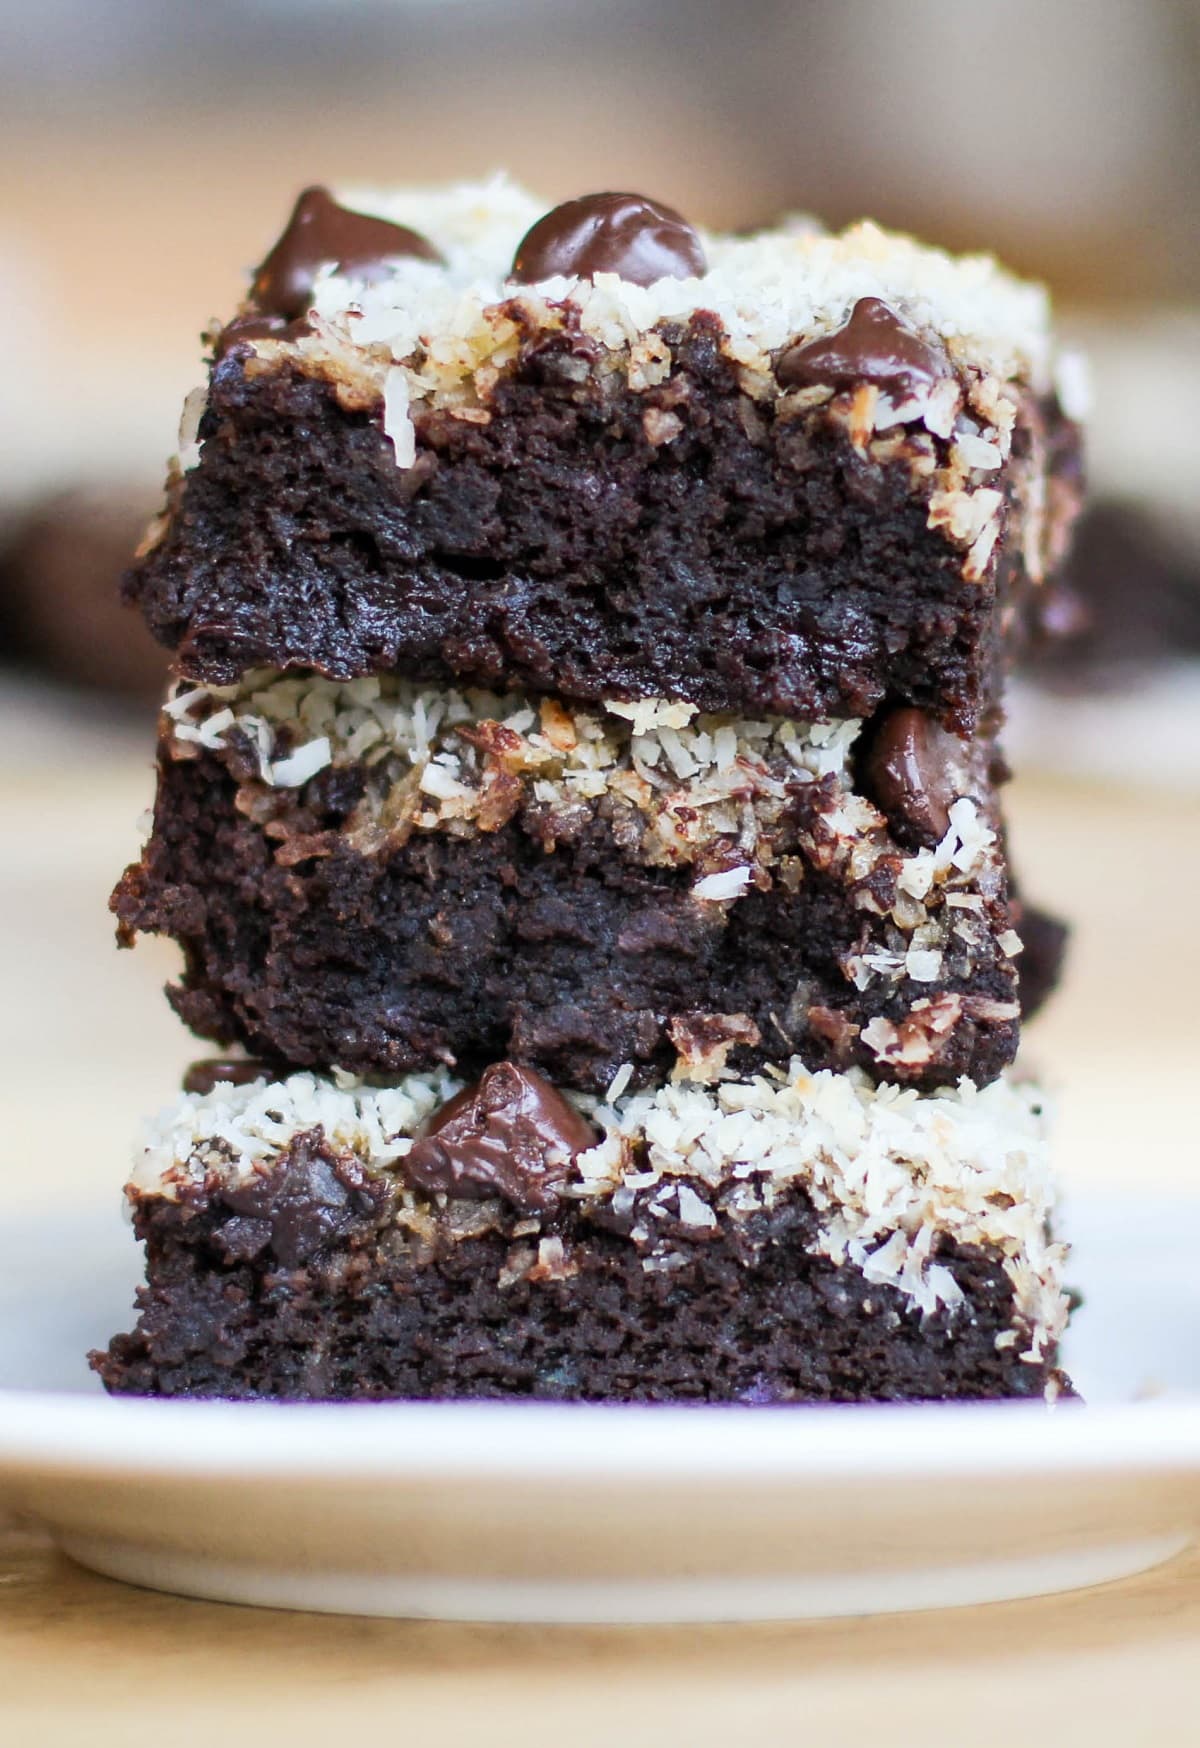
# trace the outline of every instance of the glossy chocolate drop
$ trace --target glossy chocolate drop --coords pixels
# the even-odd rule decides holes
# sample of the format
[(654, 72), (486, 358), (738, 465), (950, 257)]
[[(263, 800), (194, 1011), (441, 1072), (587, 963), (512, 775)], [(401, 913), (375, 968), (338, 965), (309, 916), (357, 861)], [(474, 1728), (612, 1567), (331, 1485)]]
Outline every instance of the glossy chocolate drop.
[(683, 279), (703, 275), (708, 268), (698, 233), (676, 210), (633, 193), (599, 193), (568, 201), (552, 210), (532, 226), (517, 248), (510, 277), (520, 283), (533, 283), (557, 276), (591, 279), (599, 272), (611, 272), (632, 283), (645, 287), (663, 278)]
[(252, 288), (252, 301), (260, 312), (290, 321), (305, 314), (319, 270), (330, 263), (342, 271), (368, 277), (390, 259), (406, 257), (438, 262), (440, 255), (422, 235), (403, 226), (339, 206), (324, 188), (312, 187), (300, 194), (285, 231), (256, 271)]
[(356, 1225), (377, 1220), (388, 1193), (380, 1178), (369, 1173), (357, 1157), (334, 1154), (318, 1132), (296, 1135), (270, 1169), (223, 1188), (220, 1199), (235, 1217), (215, 1233), (215, 1239), (232, 1261), (260, 1254), (267, 1246), (284, 1268), (297, 1268), (325, 1249), (336, 1247)]
[(540, 1074), (504, 1061), (488, 1068), (477, 1082), (463, 1089), (434, 1115), (402, 1163), (407, 1181), (426, 1190), (475, 1200), (499, 1195), (524, 1212), (541, 1212), (553, 1205), (555, 1184), (566, 1175), (575, 1156), (595, 1144), (597, 1136), (592, 1127)]
[(926, 713), (912, 706), (893, 709), (878, 725), (869, 740), (861, 774), (862, 787), (901, 838), (910, 837), (928, 845), (940, 841), (949, 828), (949, 809), (955, 800), (969, 792), (971, 784), (967, 746)]
[(921, 338), (887, 305), (875, 297), (858, 299), (846, 324), (834, 333), (812, 341), (793, 343), (780, 354), (776, 364), (776, 378), (784, 388), (802, 388), (821, 385), (844, 391), (865, 382), (879, 387), (895, 400), (907, 399), (952, 373), (946, 354)]
[(219, 362), (239, 343), (261, 340), (272, 340), (282, 342), (294, 342), (313, 330), (304, 317), (287, 322), (280, 316), (248, 314), (235, 317), (221, 331), (215, 340), (214, 355)]
[(258, 1059), (233, 1059), (211, 1058), (193, 1062), (185, 1072), (182, 1085), (184, 1092), (205, 1095), (210, 1094), (218, 1083), (227, 1083), (237, 1086), (250, 1084), (257, 1080), (275, 1078), (277, 1072), (270, 1064)]

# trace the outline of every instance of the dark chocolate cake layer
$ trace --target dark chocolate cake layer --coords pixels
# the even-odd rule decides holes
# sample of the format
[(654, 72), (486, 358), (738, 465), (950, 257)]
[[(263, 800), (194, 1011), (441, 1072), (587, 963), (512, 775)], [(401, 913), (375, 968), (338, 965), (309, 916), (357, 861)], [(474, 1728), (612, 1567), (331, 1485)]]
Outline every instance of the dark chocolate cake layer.
[[(140, 931), (170, 934), (184, 948), (184, 976), (170, 999), (196, 1033), (275, 1063), (389, 1075), (445, 1064), (468, 1074), (506, 1054), (582, 1091), (601, 1091), (627, 1062), (639, 1083), (683, 1065), (699, 1076), (728, 1064), (740, 1072), (799, 1051), (812, 1068), (862, 1066), (879, 1077), (926, 1086), (993, 1079), (1017, 1051), (1019, 953), (983, 750), (892, 719), (865, 735), (823, 728), (812, 741), (750, 722), (633, 732), (621, 719), (571, 715), (550, 699), (509, 717), (524, 733), (482, 716), (438, 730), (415, 764), (391, 743), (446, 704), (442, 693), (352, 706), (345, 690), (286, 681), (241, 699), (238, 720), (210, 733), (226, 716), (165, 722), (154, 827), (141, 862), (128, 871), (113, 898), (124, 942)], [(264, 733), (277, 754), (318, 709), (327, 733), (278, 760), (254, 746)], [(254, 712), (284, 707), (292, 714), (282, 730)], [(860, 781), (879, 795), (892, 821), (854, 786)]]
[[(1062, 1385), (1053, 1363), (1065, 1312), (1030, 1106), (1007, 1088), (898, 1106), (834, 1076), (810, 1078), (796, 1065), (777, 1082), (726, 1086), (715, 1095), (678, 1088), (580, 1112), (535, 1075), (500, 1064), (440, 1110), (429, 1082), (374, 1093), (339, 1091), (303, 1076), (276, 1086), (223, 1087), (180, 1101), (130, 1196), (148, 1267), (135, 1330), (92, 1358), (110, 1391), (143, 1394), (310, 1398), (538, 1396), (565, 1399), (771, 1402), (1042, 1395)], [(391, 1132), (433, 1105), (408, 1153)]]
[(747, 236), (706, 235), (676, 212), (637, 195), (592, 195), (550, 211), (510, 183), (378, 195), (346, 208), (322, 190), (306, 191), (233, 322), (214, 332), (211, 381), (188, 400), (165, 513), (148, 537), (127, 591), (188, 676), (224, 685), (254, 666), (314, 670), (338, 679), (379, 673), (546, 690), (579, 702), (668, 696), (706, 709), (823, 720), (911, 703), (964, 733), (995, 715), (1003, 660), (1034, 595), (1059, 566), (1079, 500), (1076, 374), (1054, 345), (1045, 293), (980, 256), (957, 259), (865, 222), (833, 235), (810, 220)]
[(200, 1212), (161, 1204), (136, 1218), (148, 1252), (149, 1286), (138, 1291), (138, 1324), (94, 1360), (107, 1389), (120, 1394), (291, 1399), (536, 1397), (567, 1400), (790, 1402), (1040, 1396), (1054, 1372), (1050, 1362), (1032, 1366), (995, 1341), (1012, 1323), (1012, 1290), (997, 1263), (970, 1251), (940, 1253), (970, 1309), (922, 1317), (895, 1288), (868, 1282), (858, 1269), (806, 1253), (813, 1217), (803, 1194), (735, 1231), (680, 1236), (679, 1267), (648, 1274), (629, 1236), (568, 1216), (557, 1233), (574, 1262), (565, 1277), (538, 1267), (533, 1247), (525, 1271), (511, 1280), (511, 1220), (468, 1241), (438, 1241), (425, 1246), (361, 1220), (327, 1250), (289, 1267), (270, 1257), (240, 1258), (242, 1217), (218, 1199)]
[(632, 390), (621, 375), (595, 373), (580, 337), (535, 335), (490, 390), (480, 423), (453, 407), (415, 411), (416, 459), (399, 469), (379, 403), (345, 408), (336, 385), (283, 364), (270, 368), (234, 342), (213, 369), (197, 464), (180, 483), (164, 533), (129, 579), (128, 593), (189, 676), (224, 684), (250, 667), (309, 668), (338, 678), (382, 672), (547, 689), (578, 701), (669, 695), (708, 709), (814, 718), (868, 715), (886, 700), (914, 703), (969, 731), (995, 702), (1007, 639), (1028, 586), (1016, 498), (1044, 468), (1043, 412), (1025, 404), (993, 509), (1000, 532), (980, 569), (936, 522), (933, 500), (952, 471), (950, 440), (904, 429), (856, 443), (848, 403), (788, 407), (747, 395), (710, 319), (664, 330), (671, 374), (655, 388)]

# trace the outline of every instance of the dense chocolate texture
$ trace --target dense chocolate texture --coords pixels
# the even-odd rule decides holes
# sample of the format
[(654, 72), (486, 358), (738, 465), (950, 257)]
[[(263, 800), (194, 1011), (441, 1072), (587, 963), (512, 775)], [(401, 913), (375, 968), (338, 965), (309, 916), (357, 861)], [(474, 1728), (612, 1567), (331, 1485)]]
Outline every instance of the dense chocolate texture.
[[(235, 343), (214, 366), (199, 464), (177, 484), (166, 531), (128, 579), (127, 593), (191, 676), (227, 684), (249, 667), (310, 668), (339, 678), (384, 671), (554, 691), (569, 698), (676, 696), (708, 709), (820, 719), (868, 715), (887, 699), (927, 709), (966, 732), (995, 704), (1005, 649), (1028, 591), (1018, 529), (1003, 537), (977, 581), (964, 577), (964, 552), (929, 523), (929, 484), (915, 486), (903, 453), (881, 460), (857, 451), (828, 406), (782, 413), (744, 393), (712, 319), (700, 314), (685, 328), (663, 329), (673, 353), (669, 378), (641, 393), (591, 367), (593, 344), (579, 333), (534, 336), (491, 392), (488, 424), (457, 419), (450, 409), (416, 411), (417, 461), (402, 470), (377, 410), (345, 410), (327, 382), (257, 360)], [(1031, 402), (1014, 436), (1014, 459), (994, 480), (1012, 500), (1041, 416)], [(1050, 411), (1064, 454), (1074, 445), (1074, 428)], [(943, 460), (944, 439), (919, 438)]]
[(1017, 962), (1019, 997), (1023, 1019), (1027, 1020), (1037, 1013), (1059, 984), (1068, 948), (1070, 932), (1069, 925), (1051, 913), (1021, 899), (1013, 901), (1014, 922), (1023, 944), (1023, 950)]
[(538, 1244), (512, 1232), (517, 1215), (498, 1204), (463, 1203), (476, 1229), (466, 1238), (453, 1230), (453, 1203), (416, 1233), (383, 1220), (359, 1184), (343, 1182), (319, 1145), (302, 1136), (282, 1159), (248, 1215), (236, 1195), (199, 1192), (180, 1205), (150, 1198), (135, 1210), (135, 1226), (148, 1251), (148, 1285), (138, 1291), (138, 1326), (91, 1357), (108, 1390), (121, 1394), (295, 1399), (540, 1397), (560, 1400), (789, 1402), (1040, 1396), (1054, 1377), (1054, 1355), (1037, 1364), (1020, 1359), (1021, 1339), (996, 1347), (1013, 1323), (1012, 1288), (998, 1263), (980, 1250), (946, 1244), (937, 1254), (966, 1296), (966, 1306), (922, 1318), (896, 1288), (807, 1252), (817, 1223), (808, 1197), (796, 1190), (767, 1212), (702, 1233), (682, 1226), (671, 1238), (684, 1263), (667, 1271), (647, 1271), (631, 1232), (637, 1214), (597, 1216), (565, 1204), (542, 1229), (562, 1240), (561, 1264), (542, 1264)]
[[(394, 847), (362, 851), (346, 828), (368, 779), (358, 766), (321, 772), (298, 791), (262, 791), (243, 750), (177, 749), (168, 738), (162, 749), (154, 828), (142, 860), (127, 872), (112, 900), (126, 944), (139, 932), (167, 933), (184, 948), (185, 975), (169, 995), (179, 1015), (199, 1034), (281, 1064), (391, 1074), (447, 1063), (468, 1076), (504, 1055), (574, 1089), (601, 1091), (624, 1062), (633, 1063), (639, 1083), (673, 1068), (677, 1048), (694, 1058), (732, 1037), (730, 1065), (741, 1071), (798, 1051), (812, 1068), (861, 1065), (876, 1076), (926, 1086), (993, 1079), (1017, 1051), (1016, 966), (999, 941), (1012, 922), (1004, 888), (982, 905), (982, 943), (972, 948), (952, 933), (937, 981), (895, 984), (879, 978), (860, 991), (842, 967), (847, 955), (888, 942), (879, 910), (895, 898), (895, 866), (847, 881), (809, 860), (792, 891), (780, 882), (721, 907), (692, 897), (695, 869), (641, 864), (602, 811), (585, 811), (552, 836), (544, 810), (529, 804), (492, 832), (418, 831)], [(860, 1032), (878, 1015), (917, 1035), (922, 1021), (907, 1018), (916, 1000), (933, 1002), (928, 1048), (882, 1066)], [(799, 842), (830, 794), (827, 781), (798, 785), (782, 843)]]

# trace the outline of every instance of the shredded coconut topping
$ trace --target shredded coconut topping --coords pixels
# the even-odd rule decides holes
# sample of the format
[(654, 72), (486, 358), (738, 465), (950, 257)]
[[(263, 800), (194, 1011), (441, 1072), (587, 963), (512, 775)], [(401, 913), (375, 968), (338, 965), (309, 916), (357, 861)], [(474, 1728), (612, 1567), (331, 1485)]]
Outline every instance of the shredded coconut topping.
[[(907, 463), (914, 494), (930, 496), (929, 525), (963, 551), (962, 572), (970, 582), (983, 579), (1005, 527), (1005, 500), (995, 488), (997, 470), (1011, 460), (1020, 488), (1030, 575), (1040, 578), (1050, 533), (1038, 495), (1040, 443), (1024, 459), (1010, 456), (1020, 397), (1065, 385), (1077, 410), (1079, 368), (1055, 354), (1044, 287), (1016, 279), (986, 255), (956, 257), (864, 221), (837, 235), (791, 221), (753, 236), (703, 235), (708, 271), (701, 277), (638, 286), (610, 272), (520, 286), (507, 277), (518, 240), (546, 208), (503, 177), (441, 190), (342, 194), (345, 204), (417, 229), (440, 249), (442, 262), (399, 257), (368, 277), (339, 273), (332, 264), (318, 275), (302, 333), (239, 337), (249, 349), (248, 374), (272, 369), (281, 361), (332, 384), (347, 410), (376, 411), (402, 470), (418, 459), (417, 422), (428, 407), (470, 423), (489, 424), (494, 389), (530, 334), (576, 329), (592, 341), (598, 356), (561, 361), (560, 368), (605, 378), (619, 372), (633, 393), (646, 393), (668, 380), (673, 366), (668, 326), (704, 313), (744, 392), (786, 420), (823, 406), (864, 458)], [(873, 383), (837, 393), (833, 384), (787, 392), (776, 380), (773, 361), (780, 348), (797, 339), (816, 339), (843, 326), (860, 297), (878, 297), (946, 352), (953, 374), (918, 386), (898, 401)], [(648, 442), (671, 444), (685, 428), (683, 416), (650, 400), (642, 419)], [(186, 419), (174, 471), (183, 473), (200, 459), (194, 429), (205, 398), (201, 388)], [(163, 531), (156, 523), (143, 545), (147, 551)]]
[[(689, 866), (697, 900), (725, 906), (761, 887), (798, 885), (809, 866), (853, 886), (871, 933), (868, 945), (849, 951), (843, 970), (861, 991), (877, 979), (925, 986), (949, 968), (961, 974), (992, 949), (986, 902), (1003, 891), (999, 846), (977, 796), (963, 795), (949, 808), (949, 830), (937, 846), (906, 853), (892, 840), (882, 813), (853, 787), (852, 756), (860, 725), (854, 720), (811, 723), (696, 713), (693, 707), (653, 699), (583, 710), (551, 698), (429, 687), (388, 675), (343, 682), (255, 673), (233, 688), (176, 687), (165, 704), (176, 749), (241, 747), (252, 756), (263, 791), (240, 802), (251, 814), (328, 766), (365, 765), (370, 778), (367, 792), (343, 830), (364, 854), (399, 844), (413, 831), (487, 832), (528, 809), (549, 846), (597, 811), (609, 820), (621, 851), (651, 866)], [(891, 1034), (878, 1034), (879, 1060), (895, 1056)]]
[[(456, 419), (487, 425), (495, 387), (529, 335), (575, 328), (592, 341), (599, 355), (563, 362), (584, 377), (620, 373), (635, 394), (653, 390), (670, 376), (673, 360), (664, 326), (705, 313), (744, 391), (788, 419), (824, 405), (864, 457), (907, 463), (914, 493), (932, 493), (928, 524), (962, 549), (964, 577), (982, 579), (1004, 528), (1004, 503), (995, 486), (995, 472), (1009, 460), (1020, 395), (1080, 376), (1058, 368), (1044, 288), (1012, 277), (986, 255), (955, 257), (864, 221), (837, 235), (791, 222), (753, 236), (703, 235), (709, 270), (701, 277), (638, 286), (610, 272), (520, 286), (507, 278), (517, 242), (546, 208), (503, 177), (488, 182), (439, 190), (342, 195), (345, 204), (417, 229), (440, 249), (442, 262), (400, 257), (367, 277), (322, 270), (302, 333), (241, 339), (252, 353), (247, 372), (272, 369), (281, 360), (330, 382), (348, 410), (377, 410), (399, 468), (411, 468), (418, 455), (416, 423), (424, 408), (443, 408)], [(838, 394), (831, 385), (786, 392), (775, 379), (774, 357), (783, 345), (836, 331), (863, 296), (878, 297), (946, 352), (954, 372), (896, 400), (872, 383)], [(681, 415), (650, 401), (642, 421), (649, 443), (670, 444), (685, 427)], [(1045, 519), (1031, 484), (1024, 492), (1031, 574), (1040, 576)], [(181, 472), (196, 464), (195, 417), (188, 416), (176, 467)], [(1037, 478), (1037, 457), (1012, 462), (1018, 473)], [(949, 442), (939, 459), (933, 439)]]
[(956, 257), (865, 221), (837, 234), (788, 224), (747, 237), (701, 232), (709, 270), (699, 279), (664, 279), (646, 288), (604, 273), (591, 282), (557, 277), (530, 289), (507, 281), (516, 244), (548, 205), (500, 176), (489, 182), (430, 191), (354, 192), (341, 195), (346, 204), (419, 230), (440, 250), (446, 265), (401, 259), (371, 284), (327, 270), (313, 299), (319, 315), (336, 322), (354, 312), (352, 332), (357, 345), (381, 345), (399, 362), (423, 353), (436, 365), (492, 346), (487, 314), (515, 295), (549, 305), (568, 300), (578, 308), (582, 330), (613, 351), (633, 347), (658, 325), (703, 310), (715, 313), (729, 338), (730, 353), (751, 368), (797, 335), (819, 335), (841, 326), (859, 297), (879, 296), (915, 327), (937, 334), (965, 362), (1002, 378), (1048, 384), (1051, 365), (1048, 300), (1043, 287), (1016, 279), (985, 255)]
[[(561, 818), (603, 804), (637, 823), (638, 842), (622, 834), (623, 845), (651, 864), (700, 863), (699, 897), (738, 897), (752, 878), (754, 863), (765, 866), (776, 860), (770, 837), (796, 789), (828, 777), (848, 786), (848, 758), (860, 726), (853, 720), (820, 724), (697, 714), (694, 707), (657, 700), (608, 704), (595, 711), (572, 708), (552, 698), (428, 687), (387, 675), (343, 682), (255, 673), (233, 688), (175, 687), (164, 706), (177, 747), (227, 748), (235, 736), (253, 751), (261, 783), (272, 789), (299, 787), (326, 766), (363, 765), (380, 778), (348, 829), (360, 846), (399, 841), (411, 830), (496, 830), (521, 806), (538, 806)], [(832, 830), (883, 830), (882, 816), (839, 788), (828, 809)], [(721, 846), (715, 865), (702, 854)]]
[[(571, 1095), (604, 1133), (598, 1145), (579, 1155), (564, 1193), (580, 1202), (638, 1216), (631, 1233), (649, 1268), (671, 1267), (676, 1245), (655, 1226), (664, 1219), (707, 1230), (769, 1208), (791, 1185), (804, 1189), (818, 1213), (815, 1252), (895, 1287), (922, 1313), (959, 1306), (962, 1292), (936, 1253), (941, 1239), (982, 1248), (999, 1261), (1012, 1285), (1025, 1360), (1040, 1360), (1065, 1328), (1064, 1249), (1048, 1232), (1056, 1198), (1048, 1167), (1042, 1098), (1034, 1087), (1005, 1078), (979, 1091), (968, 1079), (931, 1095), (873, 1083), (859, 1071), (809, 1073), (797, 1057), (786, 1068), (713, 1086), (676, 1083), (603, 1101)], [(295, 1136), (319, 1129), (334, 1149), (353, 1154), (367, 1170), (403, 1177), (402, 1162), (418, 1127), (459, 1085), (447, 1075), (413, 1075), (386, 1089), (298, 1073), (284, 1082), (220, 1083), (208, 1094), (184, 1094), (150, 1124), (127, 1191), (130, 1199), (179, 1197), (190, 1187), (236, 1184), (269, 1169)], [(411, 1192), (401, 1202), (410, 1217)]]
[(353, 1077), (335, 1070), (331, 1078), (299, 1073), (280, 1083), (263, 1078), (243, 1085), (220, 1081), (206, 1094), (185, 1094), (151, 1120), (130, 1181), (130, 1191), (149, 1192), (175, 1199), (186, 1185), (201, 1186), (210, 1175), (224, 1183), (244, 1181), (270, 1166), (298, 1134), (320, 1128), (331, 1147), (352, 1154), (372, 1170), (384, 1170), (407, 1154), (418, 1126), (459, 1089), (461, 1082), (443, 1073), (408, 1076), (390, 1087), (367, 1087)]
[(859, 1071), (808, 1073), (795, 1057), (787, 1070), (709, 1087), (674, 1084), (606, 1104), (579, 1101), (605, 1129), (605, 1141), (577, 1160), (583, 1197), (618, 1193), (634, 1160), (639, 1191), (685, 1179), (713, 1194), (735, 1182), (740, 1211), (769, 1206), (788, 1184), (802, 1184), (822, 1217), (817, 1249), (836, 1263), (851, 1262), (870, 1278), (898, 1286), (922, 1312), (959, 1302), (959, 1291), (948, 1270), (933, 1259), (938, 1234), (997, 1253), (1013, 1286), (1016, 1308), (1031, 1332), (1026, 1358), (1039, 1359), (1066, 1325), (1060, 1274), (1066, 1251), (1048, 1235), (1055, 1190), (1049, 1173), (1042, 1098), (1035, 1088), (1005, 1078), (979, 1091), (968, 1079), (932, 1095), (872, 1082)]

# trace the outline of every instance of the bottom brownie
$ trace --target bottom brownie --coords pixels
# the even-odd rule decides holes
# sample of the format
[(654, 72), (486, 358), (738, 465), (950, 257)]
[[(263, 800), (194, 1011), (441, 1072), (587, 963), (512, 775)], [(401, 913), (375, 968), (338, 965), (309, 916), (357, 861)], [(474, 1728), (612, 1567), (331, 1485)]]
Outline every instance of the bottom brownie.
[(605, 1231), (577, 1215), (563, 1225), (563, 1247), (582, 1259), (567, 1279), (533, 1271), (507, 1281), (512, 1236), (499, 1229), (421, 1256), (368, 1230), (317, 1261), (291, 1269), (228, 1261), (220, 1249), (221, 1211), (210, 1211), (196, 1224), (178, 1209), (160, 1209), (139, 1224), (152, 1261), (136, 1333), (117, 1337), (98, 1365), (107, 1388), (120, 1393), (289, 1399), (508, 1397), (608, 1400), (766, 1402), (1038, 1395), (1046, 1385), (1046, 1367), (1026, 1364), (995, 1341), (1012, 1323), (1012, 1291), (998, 1265), (971, 1251), (941, 1253), (970, 1307), (964, 1316), (940, 1310), (923, 1318), (894, 1287), (869, 1283), (860, 1270), (807, 1253), (815, 1218), (806, 1196), (797, 1194), (740, 1233), (685, 1240), (680, 1268), (648, 1274), (626, 1235)]
[(307, 1076), (188, 1095), (167, 1118), (129, 1195), (149, 1263), (135, 1330), (91, 1357), (107, 1388), (118, 1393), (289, 1399), (519, 1397), (593, 1400), (781, 1402), (1056, 1395), (1066, 1384), (1054, 1366), (1065, 1308), (1030, 1095), (1003, 1084), (933, 1097), (871, 1087), (862, 1076), (808, 1075), (796, 1064), (779, 1078), (567, 1104), (538, 1075), (503, 1064), (440, 1109), (450, 1084), (414, 1076), (395, 1089), (337, 1088)]

